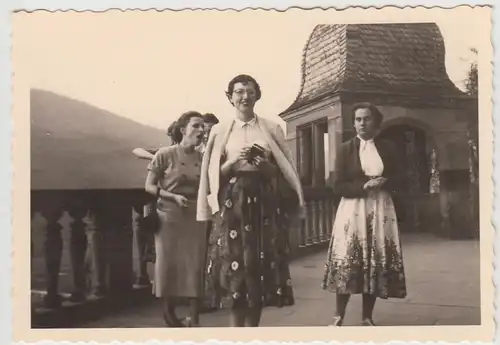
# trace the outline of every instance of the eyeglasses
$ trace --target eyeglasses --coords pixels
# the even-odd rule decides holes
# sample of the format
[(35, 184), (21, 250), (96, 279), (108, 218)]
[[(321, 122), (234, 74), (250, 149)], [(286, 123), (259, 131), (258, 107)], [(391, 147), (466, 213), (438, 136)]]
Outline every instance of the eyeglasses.
[(245, 93), (249, 96), (256, 96), (256, 92), (255, 90), (251, 90), (237, 89), (232, 92), (239, 96), (243, 96)]

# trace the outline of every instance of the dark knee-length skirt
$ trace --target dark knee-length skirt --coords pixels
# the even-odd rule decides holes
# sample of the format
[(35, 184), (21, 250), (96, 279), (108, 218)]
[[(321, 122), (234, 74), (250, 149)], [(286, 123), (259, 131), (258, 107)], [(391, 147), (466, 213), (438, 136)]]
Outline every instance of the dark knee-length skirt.
[(289, 269), (288, 212), (285, 204), (291, 202), (282, 197), (277, 178), (254, 172), (237, 174), (223, 184), (219, 196), (221, 208), (214, 218), (207, 265), (207, 281), (212, 282), (213, 301), (220, 301), (220, 307), (231, 307), (239, 305), (263, 307), (293, 305), (294, 301), (291, 278)]

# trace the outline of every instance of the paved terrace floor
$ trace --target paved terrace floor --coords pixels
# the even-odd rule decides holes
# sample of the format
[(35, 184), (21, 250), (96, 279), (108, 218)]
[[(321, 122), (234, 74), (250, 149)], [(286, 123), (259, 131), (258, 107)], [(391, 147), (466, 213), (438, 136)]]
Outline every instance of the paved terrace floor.
[[(405, 300), (379, 300), (375, 308), (374, 319), (378, 325), (480, 325), (480, 271), (479, 240), (455, 241), (436, 238), (430, 235), (405, 235), (402, 240), (403, 244), (405, 266), (407, 275), (408, 295)], [(263, 311), (261, 326), (325, 326), (329, 324), (335, 308), (335, 295), (320, 289), (326, 251), (293, 261), (291, 268), (295, 291), (296, 302), (294, 306), (280, 308), (268, 308)], [(155, 300), (138, 308), (129, 309), (80, 326), (87, 328), (121, 328), (164, 327), (159, 300)], [(216, 312), (201, 315), (201, 324), (206, 327), (225, 327), (229, 319), (227, 311), (221, 310)], [(348, 307), (345, 325), (359, 325), (361, 317), (361, 296), (353, 296)], [(179, 310), (180, 317), (186, 313), (185, 307)]]

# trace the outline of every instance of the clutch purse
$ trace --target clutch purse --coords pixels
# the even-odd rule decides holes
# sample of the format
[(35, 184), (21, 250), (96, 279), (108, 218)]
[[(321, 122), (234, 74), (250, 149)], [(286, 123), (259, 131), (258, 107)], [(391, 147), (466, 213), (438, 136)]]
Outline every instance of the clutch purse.
[(266, 150), (261, 146), (257, 144), (253, 144), (251, 148), (250, 149), (248, 157), (248, 161), (251, 162), (258, 156), (260, 157), (264, 157), (265, 155)]

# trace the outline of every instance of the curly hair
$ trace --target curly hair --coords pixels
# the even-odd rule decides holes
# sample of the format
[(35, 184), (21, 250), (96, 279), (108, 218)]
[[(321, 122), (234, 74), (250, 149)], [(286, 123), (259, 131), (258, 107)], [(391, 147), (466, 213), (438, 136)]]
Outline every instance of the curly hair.
[(171, 133), (169, 135), (171, 138), (173, 143), (178, 143), (182, 141), (183, 135), (181, 129), (185, 128), (191, 119), (191, 118), (196, 117), (203, 119), (203, 117), (199, 112), (193, 111), (190, 111), (183, 113), (180, 117), (169, 126), (169, 130), (167, 130)]

